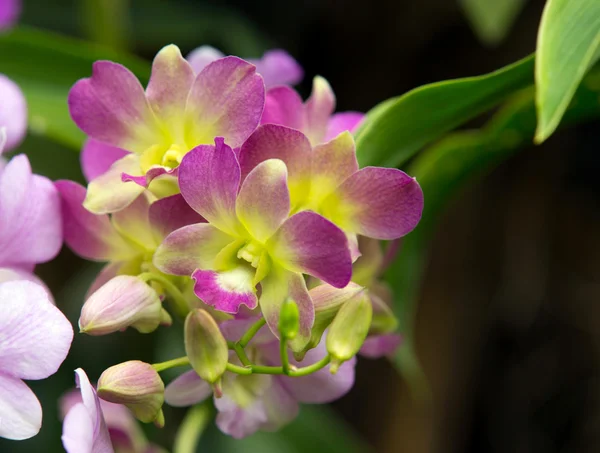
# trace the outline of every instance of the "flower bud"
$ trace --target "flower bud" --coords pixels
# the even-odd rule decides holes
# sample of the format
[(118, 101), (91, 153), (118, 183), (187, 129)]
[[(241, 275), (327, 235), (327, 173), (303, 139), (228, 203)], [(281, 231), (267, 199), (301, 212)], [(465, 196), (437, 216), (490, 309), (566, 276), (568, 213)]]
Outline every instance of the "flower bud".
[(79, 321), (80, 332), (92, 335), (103, 335), (122, 330), (128, 327), (132, 327), (143, 333), (153, 332), (160, 324), (170, 324), (170, 317), (163, 309), (159, 296), (151, 287), (137, 277), (122, 275), (113, 278), (92, 294), (84, 304)]
[(161, 428), (164, 424), (164, 416), (161, 409), (164, 399), (164, 384), (157, 372), (150, 364), (135, 360), (122, 363), (111, 367), (104, 371), (98, 380), (97, 391), (98, 396), (104, 400), (114, 403), (122, 404), (129, 408), (139, 420), (146, 423), (153, 422)]
[(297, 305), (292, 299), (287, 299), (282, 305), (280, 312), (280, 317), (278, 327), (281, 338), (287, 340), (291, 340), (295, 338), (299, 330), (299, 310)]
[(221, 377), (225, 372), (228, 361), (229, 353), (227, 343), (218, 326), (214, 319), (205, 310), (197, 309), (189, 313), (186, 319), (184, 328), (185, 334), (185, 349), (188, 357), (193, 368), (200, 377), (211, 384), (217, 384)]
[(330, 370), (332, 374), (336, 373), (340, 365), (345, 361), (353, 357), (360, 349), (367, 336), (371, 324), (372, 314), (372, 306), (367, 291), (362, 291), (351, 299), (344, 303), (339, 310), (329, 328), (326, 340), (326, 344), (327, 350), (331, 357), (331, 365)]

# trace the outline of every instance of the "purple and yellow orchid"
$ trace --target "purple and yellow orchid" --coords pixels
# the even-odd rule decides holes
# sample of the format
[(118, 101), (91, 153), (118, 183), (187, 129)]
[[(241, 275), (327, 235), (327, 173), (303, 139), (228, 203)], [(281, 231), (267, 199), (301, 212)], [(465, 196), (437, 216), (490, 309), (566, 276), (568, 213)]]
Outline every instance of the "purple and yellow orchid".
[[(96, 156), (106, 153), (103, 144), (110, 146), (109, 153), (114, 152), (114, 146), (121, 149), (127, 154), (112, 164), (109, 170), (90, 182), (84, 204), (87, 210), (99, 214), (119, 211), (131, 203), (157, 177), (174, 173), (184, 155), (196, 145), (212, 143), (215, 137), (222, 136), (234, 147), (239, 147), (258, 125), (263, 111), (265, 92), (263, 80), (256, 72), (255, 66), (236, 57), (226, 57), (213, 62), (196, 75), (190, 64), (184, 59), (176, 46), (170, 45), (163, 48), (154, 59), (150, 81), (145, 91), (134, 74), (121, 65), (107, 61), (99, 61), (94, 64), (92, 77), (78, 81), (69, 94), (68, 102), (71, 115), (76, 124), (91, 138), (99, 142), (92, 142), (93, 149), (85, 151), (87, 158), (94, 161), (101, 158)], [(122, 181), (132, 181), (138, 184), (123, 184)]]
[(241, 170), (233, 150), (218, 138), (213, 146), (205, 145), (197, 147), (185, 156), (179, 168), (179, 182), (182, 194), (188, 204), (209, 222), (184, 227), (171, 233), (159, 247), (154, 257), (156, 267), (166, 273), (176, 275), (191, 275), (196, 280), (195, 294), (206, 303), (226, 313), (237, 313), (242, 304), (253, 310), (259, 303), (255, 287), (261, 283), (260, 305), (264, 318), (276, 334), (281, 305), (288, 298), (294, 299), (300, 310), (300, 333), (291, 344), (292, 349), (300, 350), (308, 340), (314, 317), (314, 310), (302, 273), (312, 275), (337, 287), (344, 287), (351, 279), (351, 258), (345, 234), (331, 222), (314, 212), (301, 212), (289, 217), (291, 207), (287, 168), (283, 161), (276, 159), (265, 160), (248, 173), (241, 185)]

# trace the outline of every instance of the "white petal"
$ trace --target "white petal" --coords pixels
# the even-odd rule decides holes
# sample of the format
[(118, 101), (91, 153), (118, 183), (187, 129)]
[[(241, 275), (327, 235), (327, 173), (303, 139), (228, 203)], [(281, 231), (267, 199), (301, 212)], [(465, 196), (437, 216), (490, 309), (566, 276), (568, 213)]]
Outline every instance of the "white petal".
[(0, 437), (15, 440), (21, 440), (30, 438), (34, 436), (39, 432), (42, 422), (42, 408), (36, 396), (23, 381), (15, 377), (0, 372)]
[(93, 448), (93, 423), (86, 408), (82, 403), (78, 403), (69, 410), (63, 423), (63, 430), (62, 439), (63, 445), (67, 453), (91, 453)]

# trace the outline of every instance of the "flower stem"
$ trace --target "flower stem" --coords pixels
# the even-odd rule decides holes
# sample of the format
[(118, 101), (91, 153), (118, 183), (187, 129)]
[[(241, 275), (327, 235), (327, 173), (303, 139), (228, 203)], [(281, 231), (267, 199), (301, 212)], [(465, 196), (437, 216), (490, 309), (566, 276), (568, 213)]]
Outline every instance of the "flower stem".
[(227, 363), (227, 370), (234, 373), (244, 375), (249, 375), (253, 373), (252, 369), (247, 367), (242, 367), (231, 363)]
[(173, 303), (174, 311), (183, 318), (185, 318), (189, 312), (189, 307), (186, 300), (178, 288), (170, 281), (166, 278), (158, 274), (147, 272), (138, 275), (138, 278), (146, 282), (153, 280), (161, 284), (164, 288), (170, 297), (170, 299)]
[(244, 349), (247, 345), (260, 329), (260, 328), (266, 324), (266, 320), (263, 318), (261, 318), (253, 324), (244, 334), (237, 343)]
[(163, 362), (154, 364), (151, 366), (158, 372), (175, 367), (189, 365), (190, 363), (189, 358), (186, 356), (182, 357)]
[(280, 354), (282, 366), (283, 374), (288, 375), (289, 375), (291, 370), (290, 371), (289, 358), (287, 348), (287, 340), (282, 336), (280, 340)]
[(251, 363), (243, 347), (238, 343), (234, 343), (234, 350), (238, 356), (240, 360), (244, 366), (249, 366), (252, 364)]
[(283, 374), (283, 369), (280, 365), (279, 367), (271, 366), (252, 365), (251, 368), (253, 374), (272, 374), (276, 375)]
[(289, 376), (295, 377), (299, 377), (308, 375), (320, 370), (330, 363), (330, 356), (326, 355), (323, 359), (311, 365), (293, 370), (289, 370)]

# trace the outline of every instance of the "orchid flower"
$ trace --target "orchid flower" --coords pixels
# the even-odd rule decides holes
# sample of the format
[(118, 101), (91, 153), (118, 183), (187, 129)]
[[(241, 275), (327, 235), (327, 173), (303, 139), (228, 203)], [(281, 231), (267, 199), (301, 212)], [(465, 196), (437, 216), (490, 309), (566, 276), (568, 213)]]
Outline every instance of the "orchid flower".
[[(19, 17), (22, 9), (21, 0), (0, 0), (0, 30), (11, 27), (15, 24)], [(2, 124), (0, 121), (0, 125)]]
[(35, 395), (23, 381), (44, 379), (55, 373), (66, 357), (73, 339), (73, 330), (69, 322), (51, 301), (45, 289), (39, 285), (30, 281), (9, 281), (0, 284), (0, 437), (17, 440), (30, 438), (39, 432), (42, 422), (42, 409)]
[[(276, 333), (281, 305), (289, 297), (297, 303), (300, 311), (300, 333), (290, 344), (293, 350), (301, 349), (308, 340), (314, 317), (314, 311), (302, 273), (310, 274), (337, 287), (344, 287), (351, 278), (351, 258), (346, 237), (342, 231), (324, 217), (312, 212), (302, 212), (289, 217), (290, 203), (286, 166), (280, 159), (265, 160), (248, 173), (241, 187), (241, 170), (233, 150), (217, 138), (215, 146), (201, 145), (185, 156), (179, 168), (179, 183), (183, 197), (193, 209), (209, 222), (187, 226), (170, 233), (154, 254), (154, 263), (159, 270), (172, 275), (192, 275), (196, 282), (195, 293), (205, 303), (227, 313), (237, 313), (242, 304), (253, 310), (259, 303), (264, 317), (274, 333)], [(256, 294), (256, 286), (261, 283), (260, 302)]]
[(354, 112), (343, 112), (334, 114), (336, 101), (335, 96), (328, 82), (322, 77), (318, 76), (313, 79), (313, 87), (311, 95), (304, 104), (300, 96), (293, 88), (286, 86), (273, 87), (267, 91), (264, 112), (261, 120), (261, 124), (271, 123), (285, 126), (299, 130), (307, 136), (313, 146), (327, 142), (346, 130), (353, 133), (364, 118), (364, 113)]
[[(335, 375), (330, 374), (328, 370), (322, 369), (310, 375), (299, 377), (293, 377), (269, 375), (251, 375), (247, 376), (228, 373), (223, 376), (222, 397), (213, 399), (218, 412), (216, 422), (221, 431), (236, 438), (245, 437), (259, 430), (274, 431), (289, 423), (298, 415), (299, 403), (326, 403), (338, 399), (349, 391), (354, 383), (354, 371), (356, 360), (352, 359), (342, 365)], [(201, 379), (193, 369), (181, 375), (168, 385), (165, 392), (166, 403), (176, 407), (196, 404), (210, 397), (212, 390), (209, 384)], [(251, 349), (250, 354), (260, 363), (272, 366), (280, 365), (279, 342), (268, 329), (262, 328), (250, 343)], [(241, 333), (253, 320), (236, 320), (222, 322), (221, 328), (226, 338), (231, 341), (238, 341)], [(319, 344), (316, 348), (308, 352), (301, 365), (314, 364), (326, 353), (324, 344)], [(300, 365), (290, 354), (289, 361), (294, 365)]]
[[(138, 80), (128, 69), (116, 63), (101, 61), (94, 63), (92, 77), (78, 81), (69, 94), (68, 102), (71, 115), (76, 124), (91, 138), (97, 140), (92, 149), (85, 152), (86, 159), (99, 160), (105, 151), (103, 144), (110, 145), (109, 154), (117, 147), (126, 155), (112, 164), (108, 171), (98, 176), (89, 184), (84, 206), (92, 212), (99, 214), (119, 211), (130, 204), (156, 177), (174, 173), (184, 155), (196, 145), (212, 143), (216, 136), (224, 136), (232, 146), (239, 147), (259, 123), (264, 105), (264, 84), (261, 77), (255, 73), (255, 66), (236, 57), (226, 57), (209, 64), (197, 76), (176, 46), (170, 45), (163, 48), (154, 59), (150, 81), (145, 92)], [(123, 184), (122, 181), (132, 181), (137, 184)]]
[[(22, 92), (16, 83), (4, 75), (0, 74), (0, 98), (2, 101), (0, 104), (0, 128), (5, 128), (5, 133), (4, 140), (0, 139), (0, 145), (4, 142), (4, 146), (0, 146), (0, 155), (5, 151), (9, 151), (14, 149), (21, 143), (25, 136), (27, 128), (27, 106), (25, 98)], [(0, 5), (0, 30), (2, 27), (2, 8)]]
[[(262, 76), (267, 89), (275, 86), (284, 85), (297, 85), (302, 79), (304, 74), (303, 70), (296, 60), (289, 54), (283, 50), (279, 49), (268, 50), (260, 59), (247, 59), (247, 61), (255, 65), (258, 74)], [(222, 52), (208, 45), (203, 45), (194, 50), (186, 57), (196, 74), (200, 72), (209, 64), (225, 56)]]
[(243, 145), (240, 151), (239, 160), (243, 179), (260, 163), (269, 159), (280, 159), (287, 165), (291, 210), (292, 214), (307, 211), (315, 211), (334, 223), (348, 234), (354, 258), (358, 256), (356, 235), (388, 240), (401, 237), (413, 230), (420, 220), (423, 207), (423, 194), (416, 180), (398, 169), (371, 167), (359, 169), (356, 157), (354, 140), (349, 132), (343, 132), (327, 143), (312, 147), (307, 137), (297, 130), (273, 124), (266, 124), (258, 128)]

